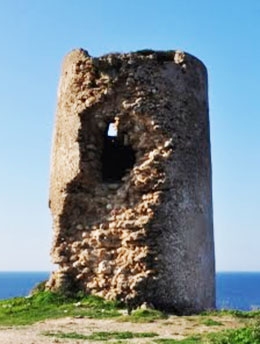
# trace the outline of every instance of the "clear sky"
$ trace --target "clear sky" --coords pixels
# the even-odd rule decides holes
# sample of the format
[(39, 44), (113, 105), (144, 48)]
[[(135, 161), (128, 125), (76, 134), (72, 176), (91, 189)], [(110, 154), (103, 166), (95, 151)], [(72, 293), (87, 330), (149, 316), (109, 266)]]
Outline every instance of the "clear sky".
[(55, 110), (57, 87), (62, 57), (73, 48), (82, 47), (95, 56), (110, 52), (124, 52), (147, 48), (164, 50), (171, 49), (181, 49), (195, 55), (205, 63), (208, 69), (213, 173), (215, 238), (217, 270), (260, 271), (260, 97), (259, 93), (260, 77), (260, 0), (122, 0), (38, 0), (0, 0), (0, 148), (0, 270), (52, 270), (49, 253), (52, 239), (51, 219), (48, 207), (48, 193), (50, 152)]

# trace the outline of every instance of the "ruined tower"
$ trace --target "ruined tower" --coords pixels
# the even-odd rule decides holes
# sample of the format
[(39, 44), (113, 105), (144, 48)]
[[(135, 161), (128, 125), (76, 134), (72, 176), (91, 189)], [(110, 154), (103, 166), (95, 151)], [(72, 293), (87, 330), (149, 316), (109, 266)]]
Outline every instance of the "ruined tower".
[(123, 54), (109, 54), (98, 58), (90, 56), (86, 50), (74, 50), (65, 57), (58, 92), (58, 102), (51, 163), (50, 207), (53, 217), (54, 238), (52, 254), (54, 263), (58, 264), (58, 270), (52, 274), (47, 286), (53, 290), (82, 291), (102, 296), (107, 299), (118, 299), (137, 305), (147, 301), (158, 308), (183, 313), (199, 312), (215, 306), (215, 279), (211, 177), (211, 168), (206, 68), (197, 58), (179, 51), (157, 51), (147, 50)]

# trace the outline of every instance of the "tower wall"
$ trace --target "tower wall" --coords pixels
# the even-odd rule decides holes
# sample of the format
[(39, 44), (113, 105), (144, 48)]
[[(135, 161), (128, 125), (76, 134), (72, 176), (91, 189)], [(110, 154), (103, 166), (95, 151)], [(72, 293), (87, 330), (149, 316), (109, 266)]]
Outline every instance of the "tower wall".
[[(59, 267), (48, 282), (49, 288), (53, 290), (83, 291), (111, 299), (119, 299), (134, 305), (148, 302), (161, 309), (185, 313), (197, 312), (215, 307), (215, 275), (212, 206), (210, 146), (206, 68), (199, 60), (188, 54), (178, 51), (157, 52), (148, 50), (125, 54), (109, 54), (95, 59), (82, 49), (70, 52), (64, 60), (58, 93), (58, 102), (51, 163), (50, 207), (53, 217), (54, 238), (52, 254), (53, 260)], [(112, 122), (116, 129), (115, 137), (109, 137), (107, 130)]]

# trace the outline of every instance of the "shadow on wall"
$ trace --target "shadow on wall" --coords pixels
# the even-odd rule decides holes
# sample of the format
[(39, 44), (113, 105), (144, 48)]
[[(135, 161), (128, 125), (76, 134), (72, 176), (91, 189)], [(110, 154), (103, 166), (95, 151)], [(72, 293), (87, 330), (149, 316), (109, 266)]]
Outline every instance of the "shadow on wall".
[[(166, 152), (170, 147), (164, 149), (163, 142), (167, 139), (166, 135), (162, 136), (159, 130), (154, 131), (150, 118), (134, 117), (129, 113), (122, 114), (119, 121), (115, 114), (120, 113), (123, 95), (121, 101), (117, 99), (116, 103), (110, 100), (93, 106), (80, 113), (81, 127), (78, 133), (78, 140), (80, 151), (80, 173), (67, 186), (63, 209), (59, 225), (60, 231), (55, 246), (59, 251), (59, 265), (64, 274), (62, 284), (62, 289), (74, 291), (81, 290), (111, 299), (118, 299), (139, 304), (149, 299), (149, 294), (153, 295), (154, 283), (150, 283), (156, 271), (158, 253), (154, 248), (160, 246), (155, 243), (160, 240), (161, 230), (152, 226), (156, 210), (161, 203), (161, 194), (160, 189), (164, 183), (163, 168), (160, 159), (166, 159)], [(112, 136), (110, 129), (111, 124), (118, 125)], [(136, 129), (137, 124), (142, 129), (141, 135)], [(163, 156), (158, 149), (158, 141), (163, 151)]]
[(103, 146), (101, 159), (102, 169), (102, 178), (103, 182), (112, 183), (120, 183), (125, 174), (130, 171), (133, 167), (135, 163), (135, 153), (132, 147), (128, 144), (127, 139), (127, 134), (119, 134), (117, 130), (113, 131), (111, 130), (111, 126), (116, 122), (112, 122), (108, 124), (108, 125), (106, 130), (104, 134)]

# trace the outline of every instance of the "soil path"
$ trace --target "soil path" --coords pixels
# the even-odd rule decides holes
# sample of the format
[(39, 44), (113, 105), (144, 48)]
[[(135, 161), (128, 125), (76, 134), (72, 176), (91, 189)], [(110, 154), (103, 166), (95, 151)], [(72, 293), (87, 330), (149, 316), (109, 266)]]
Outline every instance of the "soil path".
[[(239, 320), (230, 316), (223, 316), (219, 317), (215, 316), (205, 317), (183, 317), (171, 316), (166, 320), (158, 320), (152, 323), (141, 323), (119, 322), (114, 319), (104, 320), (100, 320), (85, 318), (81, 319), (69, 318), (50, 320), (39, 322), (29, 326), (11, 327), (0, 327), (0, 344), (45, 344), (60, 343), (70, 344), (103, 343), (105, 342), (82, 339), (63, 339), (52, 336), (47, 336), (43, 333), (50, 332), (55, 333), (60, 332), (65, 333), (74, 332), (85, 335), (90, 335), (95, 332), (104, 332), (115, 331), (120, 332), (129, 331), (133, 333), (144, 333), (152, 332), (159, 335), (153, 338), (136, 338), (123, 340), (121, 343), (155, 343), (154, 339), (164, 338), (171, 339), (182, 339), (190, 335), (212, 332), (221, 331), (228, 328), (235, 328), (244, 326)], [(202, 321), (209, 318), (221, 324), (209, 326), (202, 323)], [(110, 339), (107, 343), (116, 343), (117, 339)]]

